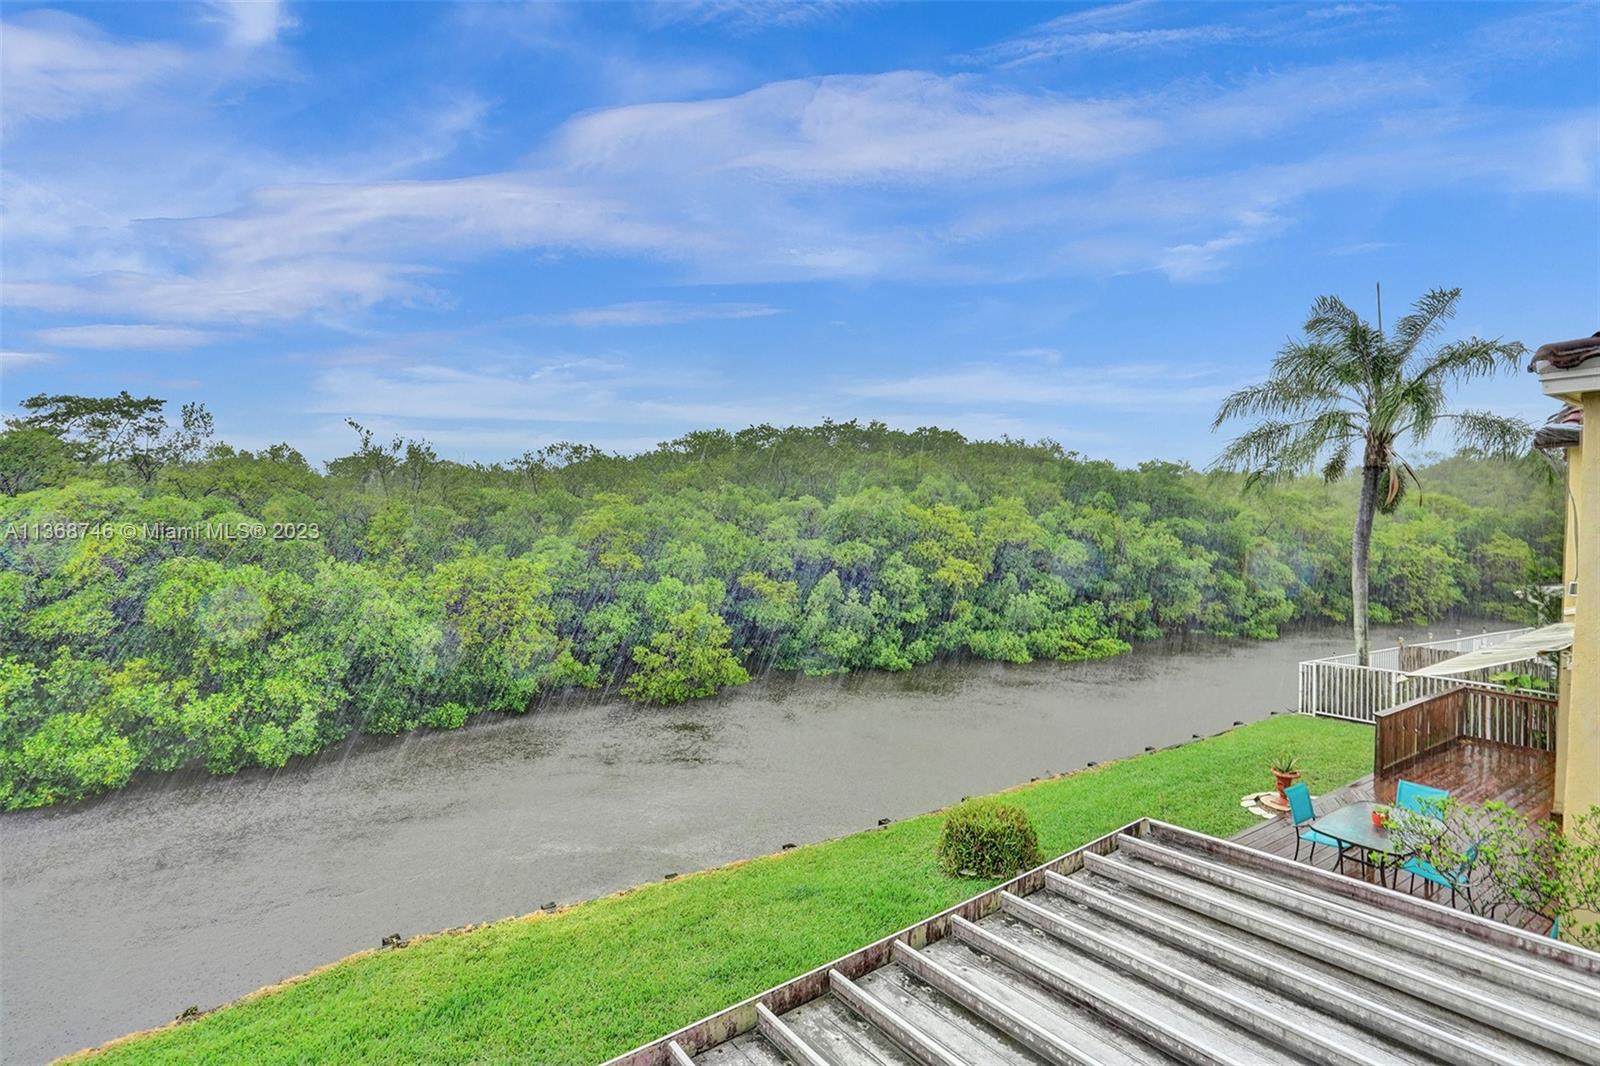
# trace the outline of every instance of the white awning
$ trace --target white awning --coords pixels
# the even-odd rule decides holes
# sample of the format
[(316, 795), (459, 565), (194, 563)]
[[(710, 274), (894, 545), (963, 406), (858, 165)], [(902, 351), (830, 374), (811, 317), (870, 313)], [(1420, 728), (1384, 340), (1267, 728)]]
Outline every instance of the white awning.
[(1512, 664), (1535, 658), (1542, 653), (1566, 650), (1572, 646), (1574, 638), (1574, 626), (1570, 623), (1558, 623), (1516, 635), (1503, 642), (1441, 661), (1411, 672), (1415, 675), (1440, 676), (1453, 676)]

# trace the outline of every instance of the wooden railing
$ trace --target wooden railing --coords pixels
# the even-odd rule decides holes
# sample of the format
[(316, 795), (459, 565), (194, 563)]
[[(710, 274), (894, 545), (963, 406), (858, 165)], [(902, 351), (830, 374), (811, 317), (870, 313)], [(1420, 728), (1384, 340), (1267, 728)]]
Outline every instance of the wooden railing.
[(1404, 672), (1412, 672), (1459, 656), (1464, 653), (1450, 646), (1441, 647), (1435, 644), (1422, 644), (1410, 645), (1402, 644), (1397, 647), (1398, 669)]
[(1421, 697), (1377, 713), (1375, 720), (1374, 772), (1380, 776), (1403, 766), (1429, 752), (1464, 739), (1477, 739), (1546, 751), (1555, 751), (1556, 700), (1549, 697), (1471, 687), (1458, 687), (1450, 691)]

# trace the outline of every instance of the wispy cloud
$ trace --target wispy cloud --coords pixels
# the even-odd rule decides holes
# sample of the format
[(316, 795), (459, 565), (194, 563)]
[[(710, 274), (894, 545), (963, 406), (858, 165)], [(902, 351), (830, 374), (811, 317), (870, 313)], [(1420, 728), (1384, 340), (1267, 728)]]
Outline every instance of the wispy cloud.
[(531, 174), (504, 174), (457, 180), (271, 187), (256, 191), (249, 206), (227, 215), (144, 224), (188, 245), (194, 265), (183, 271), (112, 271), (73, 280), (13, 281), (6, 292), (10, 303), (54, 312), (155, 313), (166, 321), (203, 322), (296, 318), (304, 315), (349, 313), (386, 301), (436, 302), (442, 297), (424, 281), (439, 269), (418, 259), (448, 260), (498, 249), (532, 248), (641, 253), (668, 259), (686, 253), (701, 239), (695, 232), (641, 216), (629, 205), (577, 187), (565, 187)]
[(1190, 5), (1132, 0), (1074, 11), (1052, 19), (965, 57), (968, 62), (1013, 68), (1051, 60), (1101, 54), (1148, 52), (1156, 54), (1190, 52), (1222, 46), (1278, 46), (1286, 44), (1310, 45), (1329, 42), (1388, 21), (1398, 10), (1397, 5), (1378, 3), (1251, 5)]
[(1348, 19), (1360, 19), (1385, 16), (1398, 11), (1398, 5), (1386, 3), (1327, 3), (1309, 5), (1304, 11), (1304, 17), (1316, 21), (1322, 21)]
[(1015, 358), (1034, 360), (1050, 364), (1055, 364), (1061, 361), (1063, 353), (1057, 348), (1046, 346), (1033, 346), (1012, 351), (1005, 354)]
[(731, 98), (617, 108), (574, 120), (564, 128), (555, 145), (559, 159), (574, 169), (615, 173), (742, 175), (753, 181), (861, 184), (943, 182), (979, 175), (994, 176), (1048, 166), (1071, 169), (1135, 155), (1161, 143), (1161, 124), (1126, 101), (1081, 99), (998, 88), (968, 74), (944, 77), (922, 72), (901, 72), (776, 82)]
[(775, 395), (758, 387), (743, 392), (735, 381), (677, 370), (664, 371), (628, 362), (600, 359), (520, 360), (514, 364), (463, 369), (434, 363), (400, 362), (332, 367), (318, 373), (308, 409), (315, 413), (378, 418), (400, 426), (515, 423), (547, 433), (560, 426), (662, 426), (683, 430), (713, 425), (742, 426), (771, 420), (790, 421), (828, 414), (813, 396), (814, 410), (791, 395)]
[(1330, 248), (1327, 254), (1339, 257), (1364, 255), (1388, 249), (1395, 246), (1393, 242), (1372, 240), (1352, 243)]
[(411, 364), (396, 366), (348, 366), (331, 368), (317, 375), (310, 411), (340, 415), (378, 415), (400, 419), (447, 419), (578, 422), (610, 421), (615, 413), (617, 383), (616, 374), (573, 367), (546, 367), (514, 372), (464, 369), (438, 364)]
[(244, 54), (272, 44), (280, 31), (296, 24), (278, 0), (213, 0), (200, 6), (202, 20), (222, 26), (223, 50), (155, 41), (115, 39), (87, 18), (54, 10), (24, 11), (6, 19), (0, 37), (0, 83), (4, 89), (3, 129), (8, 136), (28, 123), (47, 120), (60, 121), (84, 114), (124, 110), (144, 102), (143, 93), (161, 87), (176, 87), (181, 81), (199, 79), (212, 88), (255, 75), (258, 69), (254, 59)]
[(684, 23), (703, 25), (718, 23), (728, 24), (737, 30), (749, 31), (772, 28), (794, 28), (838, 18), (853, 8), (863, 6), (862, 0), (677, 0), (677, 2), (644, 5), (643, 11), (647, 22), (653, 25)]
[(995, 62), (1003, 66), (1016, 66), (1091, 52), (1123, 51), (1160, 48), (1173, 49), (1214, 44), (1237, 39), (1245, 34), (1242, 28), (1224, 25), (1118, 30), (1088, 29), (1063, 29), (1047, 25), (1029, 36), (1000, 44), (977, 54), (977, 59)]
[[(236, 151), (201, 123), (189, 140), (162, 144), (160, 158), (186, 161), (190, 172), (169, 177), (155, 164), (87, 178), (6, 161), (7, 301), (12, 307), (183, 324), (353, 319), (381, 306), (451, 307), (456, 271), (507, 252), (541, 262), (569, 257), (621, 257), (665, 267), (670, 281), (973, 280), (1158, 271), (1179, 282), (1217, 278), (1257, 245), (1291, 231), (1310, 197), (1375, 184), (1391, 194), (1469, 185), (1476, 191), (1593, 193), (1596, 168), (1595, 110), (1491, 108), (1471, 99), (1472, 63), (1422, 65), (1403, 59), (1285, 67), (1223, 81), (1179, 79), (1134, 91), (1090, 93), (1043, 89), (987, 73), (947, 75), (910, 70), (778, 80), (736, 94), (593, 109), (536, 138), (508, 170), (460, 165), (446, 178), (437, 164), (482, 132), (494, 103), (467, 90), (438, 93), (433, 111), (405, 124), (416, 131), (321, 159)], [(39, 113), (90, 106), (106, 86), (148, 87), (174, 55), (170, 46), (113, 40), (80, 18), (31, 11), (13, 21), (55, 36), (60, 62), (28, 58), (19, 69)], [(1019, 41), (1166, 30), (1167, 6), (1131, 3), (1072, 12)], [(696, 311), (650, 302), (583, 309), (550, 319), (576, 325), (657, 325), (768, 313), (751, 304)], [(267, 45), (287, 23), (275, 7), (229, 34)]]
[(1107, 5), (1077, 11), (1048, 20), (1019, 35), (971, 54), (969, 62), (1014, 67), (1082, 54), (1157, 49), (1172, 50), (1213, 45), (1243, 38), (1251, 33), (1237, 22), (1215, 22), (1196, 25), (1156, 26), (1142, 24), (1151, 16), (1162, 17), (1163, 7), (1141, 0)]
[(48, 345), (60, 347), (98, 349), (187, 349), (211, 344), (227, 336), (218, 332), (181, 327), (140, 324), (98, 324), (41, 329), (34, 332), (34, 338)]
[(62, 11), (27, 11), (5, 20), (0, 37), (0, 83), (4, 88), (3, 123), (8, 134), (29, 121), (64, 119), (90, 110), (111, 110), (124, 106), (138, 89), (171, 75), (183, 65), (186, 57), (181, 49), (164, 43), (114, 40), (89, 20)]
[(49, 353), (26, 351), (0, 351), (0, 368), (19, 369), (26, 366), (33, 366), (55, 361), (56, 356)]
[(1231, 389), (1228, 384), (1192, 381), (1174, 385), (1162, 366), (1147, 367), (1139, 376), (1108, 374), (1097, 368), (1080, 366), (1052, 366), (1047, 369), (1025, 370), (1013, 364), (992, 361), (973, 363), (953, 370), (848, 384), (841, 390), (850, 395), (912, 403), (956, 405), (989, 404), (1041, 405), (1136, 410), (1213, 407)]
[(784, 313), (783, 309), (760, 304), (738, 303), (697, 304), (678, 301), (636, 301), (586, 308), (551, 314), (534, 316), (535, 320), (543, 323), (588, 327), (662, 326), (713, 320), (761, 318)]
[(208, 0), (204, 5), (207, 20), (222, 25), (228, 44), (238, 47), (251, 48), (273, 43), (282, 31), (295, 27), (299, 22), (287, 11), (287, 5), (276, 0)]

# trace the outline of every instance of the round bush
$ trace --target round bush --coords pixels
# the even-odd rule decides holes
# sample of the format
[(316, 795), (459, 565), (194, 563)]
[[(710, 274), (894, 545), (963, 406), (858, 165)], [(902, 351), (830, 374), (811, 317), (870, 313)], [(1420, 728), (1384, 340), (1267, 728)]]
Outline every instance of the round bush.
[(942, 867), (950, 874), (988, 878), (1004, 877), (1038, 865), (1041, 861), (1036, 831), (1027, 814), (1018, 807), (989, 799), (979, 799), (962, 802), (947, 813), (938, 841), (938, 859)]

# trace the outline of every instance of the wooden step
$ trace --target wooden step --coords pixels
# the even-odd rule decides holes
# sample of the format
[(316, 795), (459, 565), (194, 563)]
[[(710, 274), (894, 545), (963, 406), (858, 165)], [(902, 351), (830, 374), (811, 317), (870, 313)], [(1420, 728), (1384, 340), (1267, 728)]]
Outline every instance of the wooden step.
[[(1474, 1032), (1457, 1016), (1386, 988), (1373, 987), (1372, 982), (1254, 937), (1224, 934), (1198, 915), (1127, 893), (1119, 894), (1096, 887), (1087, 877), (1064, 878), (1048, 874), (1050, 891), (1109, 922), (1127, 925), (1170, 946), (1175, 951), (1237, 974), (1241, 979), (1298, 1001), (1310, 1010), (1324, 1012), (1371, 1033), (1387, 1047), (1398, 1042), (1429, 1056), (1473, 1066), (1499, 1066), (1508, 1061), (1536, 1062), (1541, 1051), (1494, 1031)], [(1034, 898), (1042, 908), (1050, 905)]]
[(1450, 972), (1448, 966), (1424, 965), (1384, 939), (1384, 931), (1375, 914), (1375, 938), (1286, 917), (1283, 910), (1231, 890), (1221, 891), (1201, 881), (1175, 876), (1170, 870), (1121, 857), (1111, 858), (1086, 854), (1086, 869), (1309, 955), (1343, 967), (1382, 965), (1381, 971), (1403, 974), (1405, 992), (1582, 1061), (1600, 1061), (1600, 1036), (1574, 1027), (1552, 1004), (1541, 1004), (1513, 988)]
[(1370, 1039), (1369, 1035), (1333, 1025), (1305, 1026), (1303, 1012), (1265, 997), (1248, 983), (1220, 971), (1206, 972), (1193, 965), (1175, 965), (1132, 930), (1125, 928), (1098, 928), (1082, 919), (1051, 911), (1007, 892), (1001, 896), (1004, 911), (1105, 964), (1119, 969), (1172, 997), (1324, 1066), (1397, 1066), (1408, 1061), (1407, 1057)]

